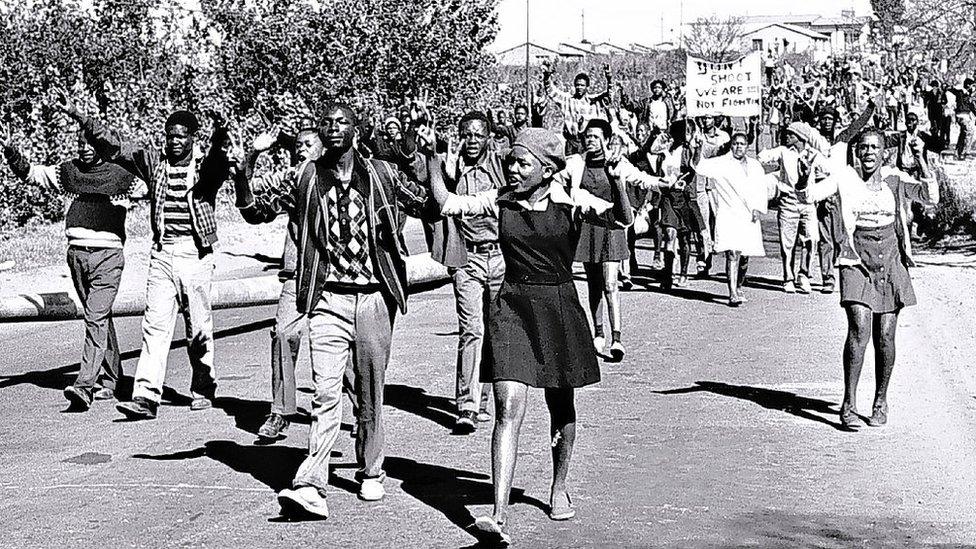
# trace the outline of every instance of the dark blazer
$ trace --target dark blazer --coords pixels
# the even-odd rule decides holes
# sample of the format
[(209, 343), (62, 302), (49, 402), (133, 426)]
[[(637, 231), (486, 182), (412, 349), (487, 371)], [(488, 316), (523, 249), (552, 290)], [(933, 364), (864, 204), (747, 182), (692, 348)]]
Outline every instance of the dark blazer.
[[(365, 157), (354, 150), (354, 170), (367, 204), (370, 252), (383, 293), (396, 303), (401, 312), (406, 312), (407, 282), (405, 258), (408, 254), (402, 236), (400, 219), (403, 213), (419, 217), (425, 212), (427, 192), (400, 169), (389, 162)], [(323, 191), (325, 175), (321, 165), (323, 160), (306, 163), (300, 167), (293, 185), (267, 192), (248, 201), (239, 199), (241, 213), (249, 223), (270, 222), (284, 209), (293, 211), (298, 227), (296, 236), (298, 251), (297, 278), (297, 307), (300, 312), (309, 313), (324, 289), (328, 248), (328, 209)], [(238, 185), (239, 190), (248, 185)]]

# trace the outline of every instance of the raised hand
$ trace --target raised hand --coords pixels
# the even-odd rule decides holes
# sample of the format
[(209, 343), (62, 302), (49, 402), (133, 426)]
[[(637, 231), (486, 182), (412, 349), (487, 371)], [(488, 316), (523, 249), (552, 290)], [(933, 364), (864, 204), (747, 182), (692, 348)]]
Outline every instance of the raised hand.
[(280, 129), (276, 126), (271, 127), (271, 128), (255, 137), (252, 143), (252, 149), (257, 152), (264, 152), (270, 149), (276, 142), (280, 132)]
[(11, 126), (7, 125), (0, 125), (0, 148), (4, 148), (12, 146), (13, 140), (12, 130)]
[(418, 150), (427, 154), (432, 155), (436, 152), (436, 134), (433, 126), (425, 124), (417, 127), (416, 132)]
[(63, 89), (57, 88), (55, 91), (54, 104), (58, 109), (72, 117), (76, 117), (81, 113), (74, 102)]

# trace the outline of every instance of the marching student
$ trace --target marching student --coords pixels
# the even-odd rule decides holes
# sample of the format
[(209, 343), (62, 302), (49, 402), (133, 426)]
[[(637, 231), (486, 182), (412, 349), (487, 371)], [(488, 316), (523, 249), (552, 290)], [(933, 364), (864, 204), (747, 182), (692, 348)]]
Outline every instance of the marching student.
[(919, 181), (897, 169), (883, 165), (884, 135), (878, 130), (868, 129), (854, 143), (859, 168), (845, 166), (820, 181), (809, 180), (807, 188), (797, 187), (797, 197), (805, 203), (812, 203), (838, 192), (846, 235), (838, 258), (841, 300), (847, 316), (848, 328), (843, 355), (845, 391), (840, 413), (841, 422), (846, 428), (855, 429), (861, 425), (856, 406), (857, 390), (866, 348), (870, 340), (874, 344), (876, 387), (871, 416), (867, 420), (868, 426), (881, 426), (887, 422), (888, 410), (887, 392), (895, 361), (895, 335), (899, 313), (905, 307), (914, 305), (916, 300), (908, 268), (914, 266), (907, 221), (912, 203), (935, 204), (939, 199), (938, 184), (929, 172), (922, 147), (914, 141), (911, 149), (923, 179)]
[(85, 336), (79, 372), (73, 384), (64, 389), (64, 394), (74, 409), (88, 410), (94, 400), (108, 400), (114, 397), (121, 374), (121, 361), (117, 337), (112, 316), (112, 308), (119, 289), (125, 261), (123, 249), (126, 237), (125, 223), (130, 197), (136, 189), (133, 175), (117, 164), (104, 161), (79, 133), (76, 158), (53, 166), (33, 165), (18, 151), (9, 134), (0, 135), (0, 144), (12, 172), (23, 181), (58, 189), (72, 198), (65, 217), (65, 234), (68, 243), (67, 262), (75, 289), (83, 306), (85, 325)]
[(165, 143), (163, 151), (135, 144), (79, 110), (63, 93), (59, 98), (59, 107), (81, 125), (88, 141), (99, 156), (122, 167), (147, 183), (153, 242), (149, 267), (141, 351), (136, 370), (132, 401), (118, 404), (117, 409), (130, 419), (154, 419), (162, 395), (167, 363), (176, 318), (181, 309), (187, 328), (187, 351), (192, 369), (190, 410), (210, 409), (216, 388), (211, 290), (214, 267), (214, 247), (218, 239), (214, 211), (217, 192), (229, 178), (236, 163), (231, 157), (227, 129), (217, 117), (208, 153), (197, 150), (195, 138), (199, 125), (196, 116), (189, 111), (177, 110), (168, 117), (164, 125)]

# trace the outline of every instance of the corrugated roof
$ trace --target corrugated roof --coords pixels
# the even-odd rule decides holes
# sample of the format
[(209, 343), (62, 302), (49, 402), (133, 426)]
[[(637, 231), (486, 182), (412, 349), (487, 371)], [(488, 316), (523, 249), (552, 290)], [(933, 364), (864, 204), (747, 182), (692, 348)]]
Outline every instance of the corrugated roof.
[(783, 28), (795, 33), (817, 40), (829, 40), (829, 37), (824, 34), (805, 28), (796, 25), (783, 23), (775, 23), (762, 26), (744, 33), (745, 36), (752, 34), (771, 27), (778, 27)]

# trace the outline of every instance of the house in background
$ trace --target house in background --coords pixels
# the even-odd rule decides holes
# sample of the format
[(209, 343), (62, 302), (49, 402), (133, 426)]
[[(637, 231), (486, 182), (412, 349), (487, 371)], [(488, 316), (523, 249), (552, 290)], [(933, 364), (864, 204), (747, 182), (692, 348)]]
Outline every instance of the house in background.
[(844, 10), (837, 16), (805, 15), (772, 15), (750, 16), (742, 19), (747, 33), (762, 29), (769, 25), (781, 25), (796, 29), (801, 29), (825, 36), (828, 41), (827, 46), (829, 55), (842, 55), (848, 53), (859, 53), (870, 49), (871, 24), (874, 20), (874, 16), (864, 15), (859, 16), (852, 10)]
[[(586, 53), (582, 51), (575, 51), (565, 48), (550, 48), (529, 42), (529, 61), (530, 65), (541, 65), (544, 60), (551, 62), (555, 60), (572, 62), (584, 60)], [(526, 57), (526, 42), (496, 53), (496, 59), (499, 64), (504, 65), (524, 65)]]
[(749, 51), (755, 50), (764, 53), (771, 51), (777, 55), (787, 53), (809, 53), (814, 61), (820, 62), (826, 60), (830, 53), (830, 39), (827, 35), (788, 23), (760, 23), (747, 26), (742, 38), (742, 51)]

